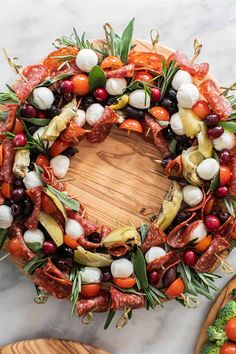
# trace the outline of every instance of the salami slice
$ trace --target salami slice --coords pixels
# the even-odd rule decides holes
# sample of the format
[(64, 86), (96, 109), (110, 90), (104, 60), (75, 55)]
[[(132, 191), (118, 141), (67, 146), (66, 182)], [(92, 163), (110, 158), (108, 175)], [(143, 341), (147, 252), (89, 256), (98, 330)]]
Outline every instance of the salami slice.
[(202, 224), (202, 220), (198, 220), (194, 222), (189, 225), (188, 224), (195, 216), (197, 214), (193, 213), (189, 218), (172, 229), (170, 233), (168, 234), (167, 239), (167, 244), (172, 247), (175, 248), (182, 248), (187, 245), (191, 237), (192, 232), (196, 226), (198, 226), (201, 222)]
[(64, 191), (65, 189), (65, 183), (63, 182), (58, 181), (56, 177), (54, 175), (51, 167), (49, 166), (44, 166), (43, 168), (44, 170), (42, 174), (41, 175), (41, 180), (45, 183), (51, 186), (59, 191)]
[(218, 235), (216, 235), (208, 248), (199, 258), (195, 264), (194, 267), (197, 272), (210, 272), (211, 269), (217, 260), (217, 255), (219, 256), (222, 252), (230, 247), (230, 245), (228, 241), (222, 237)]
[(96, 143), (104, 141), (107, 136), (109, 133), (113, 124), (116, 124), (118, 120), (118, 116), (110, 107), (106, 106), (103, 114), (93, 127), (91, 131), (91, 132), (86, 135), (87, 140), (91, 143)]
[(41, 206), (41, 199), (42, 187), (36, 187), (34, 188), (33, 188), (26, 190), (26, 193), (33, 203), (34, 204), (34, 208), (32, 214), (27, 218), (25, 222), (25, 226), (29, 229), (32, 230), (36, 229), (38, 225), (39, 217)]
[(200, 92), (206, 99), (211, 106), (214, 112), (214, 113), (218, 115), (221, 121), (223, 121), (227, 119), (232, 113), (232, 108), (229, 102), (224, 96), (220, 94), (220, 90), (212, 80), (208, 79), (201, 83), (199, 87)]
[(124, 293), (120, 291), (113, 287), (110, 288), (111, 299), (112, 301), (111, 308), (115, 310), (124, 310), (124, 308), (136, 309), (142, 307), (144, 307), (144, 297), (143, 295), (131, 294)]
[(6, 121), (0, 124), (0, 140), (3, 140), (5, 137), (6, 136), (2, 133), (8, 132), (12, 132), (13, 130), (16, 118), (16, 113), (18, 106), (17, 104), (6, 104), (5, 106), (7, 109), (7, 116)]
[(129, 64), (117, 69), (109, 71), (106, 72), (106, 77), (109, 78), (118, 78), (133, 77), (134, 75), (134, 66), (133, 64)]
[(108, 310), (109, 306), (110, 299), (110, 295), (109, 291), (101, 290), (98, 296), (95, 297), (90, 299), (80, 299), (77, 303), (77, 313), (80, 318), (82, 316), (89, 312), (104, 312)]
[(236, 196), (236, 155), (235, 153), (232, 157), (231, 164), (231, 169), (232, 175), (230, 183), (230, 193), (235, 196)]
[[(78, 48), (72, 47), (64, 47), (50, 53), (44, 61), (43, 63), (46, 68), (47, 68), (49, 72), (51, 77), (54, 76), (64, 73), (69, 73), (69, 69), (73, 73), (79, 72), (80, 71), (76, 65), (75, 62), (76, 56), (78, 52)], [(61, 70), (58, 70), (64, 61), (67, 63), (63, 66)], [(66, 57), (68, 58), (70, 59), (66, 59)]]
[(81, 216), (80, 212), (77, 212), (73, 214), (73, 218), (78, 222), (81, 224), (84, 229), (86, 235), (88, 235), (93, 232), (97, 232), (99, 226), (93, 223), (89, 222), (86, 218)]
[(26, 101), (33, 89), (47, 78), (49, 73), (47, 68), (44, 65), (40, 64), (34, 64), (36, 65), (32, 65), (25, 67), (22, 73), (25, 78), (25, 80), (21, 78), (21, 79), (17, 80), (12, 86), (17, 96), (21, 103), (23, 103)]
[(25, 261), (29, 261), (35, 257), (35, 254), (29, 249), (25, 243), (23, 238), (24, 226), (22, 222), (16, 221), (11, 225), (10, 232), (9, 231), (10, 237), (11, 238), (17, 238), (17, 239), (19, 242), (20, 247), (20, 251), (19, 252), (20, 256), (19, 258)]
[(192, 63), (191, 61), (184, 53), (177, 51), (171, 56), (171, 59), (174, 59), (178, 65), (179, 65), (180, 69), (184, 70), (188, 72), (193, 76), (200, 80), (203, 80), (206, 76), (208, 74), (209, 68), (209, 64), (207, 63), (200, 63), (202, 64)]
[(150, 263), (149, 263), (147, 267), (147, 271), (152, 271), (154, 270), (159, 272), (160, 274), (164, 275), (163, 272), (165, 273), (168, 269), (180, 263), (181, 262), (181, 258), (180, 254), (176, 251), (170, 251), (163, 256), (162, 256), (154, 260)]
[(103, 226), (102, 224), (100, 231), (102, 240), (103, 239), (113, 230), (108, 226), (104, 225)]
[(59, 299), (64, 299), (68, 297), (70, 295), (72, 287), (71, 283), (68, 279), (68, 276), (62, 272), (54, 265), (50, 259), (49, 259), (46, 265), (41, 268), (36, 269), (36, 270), (33, 277), (34, 283), (41, 289), (42, 289), (47, 292), (51, 295), (54, 296)]
[(86, 130), (80, 127), (72, 121), (70, 121), (67, 127), (60, 135), (60, 139), (65, 142), (72, 144), (78, 144), (78, 142), (82, 140), (82, 139), (86, 133), (91, 132), (88, 130)]
[(2, 143), (3, 157), (3, 162), (1, 167), (0, 168), (0, 181), (3, 181), (8, 183), (12, 183), (14, 179), (13, 171), (14, 157), (14, 152), (13, 145), (12, 141), (6, 138), (5, 138)]
[(231, 235), (233, 231), (234, 227), (234, 220), (232, 216), (229, 216), (229, 217), (220, 227), (217, 231), (217, 234), (224, 237), (225, 239), (229, 240), (231, 239)]
[(166, 59), (162, 55), (155, 53), (150, 52), (130, 51), (128, 59), (128, 63), (130, 63), (134, 64), (135, 68), (150, 69), (158, 74), (162, 73), (162, 62)]
[(166, 240), (166, 235), (156, 224), (152, 224), (149, 229), (148, 233), (144, 241), (141, 246), (141, 250), (144, 254), (145, 253), (152, 247), (155, 246), (159, 246), (163, 244)]

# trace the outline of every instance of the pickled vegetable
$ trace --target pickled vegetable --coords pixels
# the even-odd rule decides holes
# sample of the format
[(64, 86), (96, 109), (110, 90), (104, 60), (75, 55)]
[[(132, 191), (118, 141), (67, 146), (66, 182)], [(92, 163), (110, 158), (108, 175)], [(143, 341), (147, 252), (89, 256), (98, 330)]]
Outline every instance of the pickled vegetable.
[(52, 216), (41, 211), (39, 217), (39, 221), (49, 234), (57, 246), (58, 247), (63, 244), (63, 233), (60, 227)]
[(197, 147), (192, 147), (182, 152), (182, 164), (183, 168), (182, 171), (183, 175), (188, 182), (193, 185), (198, 186), (202, 186), (203, 182), (198, 176), (196, 170), (199, 163), (205, 159), (203, 155), (198, 149)]
[(103, 243), (104, 246), (107, 247), (117, 243), (124, 243), (133, 245), (135, 244), (139, 246), (141, 245), (141, 239), (140, 235), (134, 227), (130, 226), (125, 226), (113, 230), (110, 234), (104, 238)]
[(190, 109), (179, 107), (179, 113), (181, 120), (182, 121), (184, 130), (187, 137), (193, 138), (201, 131), (201, 127), (200, 125), (201, 121), (195, 113)]
[(93, 267), (107, 267), (111, 265), (112, 261), (111, 256), (107, 254), (98, 253), (94, 253), (86, 250), (82, 247), (78, 247), (78, 249), (74, 251), (74, 258), (75, 262), (76, 262), (83, 265)]

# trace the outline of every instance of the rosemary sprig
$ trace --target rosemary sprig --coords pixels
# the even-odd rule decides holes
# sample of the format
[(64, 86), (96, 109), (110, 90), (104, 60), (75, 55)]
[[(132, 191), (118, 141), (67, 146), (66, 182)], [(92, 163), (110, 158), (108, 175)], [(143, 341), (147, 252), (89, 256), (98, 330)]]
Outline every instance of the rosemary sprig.
[(23, 271), (28, 274), (31, 275), (34, 273), (37, 268), (40, 268), (47, 262), (48, 258), (43, 258), (43, 254), (40, 252), (38, 252), (34, 258), (25, 264)]
[(231, 216), (233, 216), (235, 219), (235, 213), (234, 209), (236, 208), (236, 201), (232, 198), (229, 196), (226, 198), (224, 198), (224, 203), (227, 209)]
[(81, 278), (80, 269), (77, 267), (79, 266), (73, 266), (70, 275), (70, 280), (72, 283), (72, 288), (70, 297), (71, 303), (72, 301), (71, 317), (74, 315), (76, 307), (76, 304), (78, 300), (79, 295), (81, 291)]
[(162, 62), (162, 76), (161, 74), (158, 80), (158, 85), (156, 85), (160, 88), (161, 92), (161, 98), (163, 98), (165, 94), (167, 89), (171, 83), (173, 77), (178, 70), (178, 67), (175, 61), (171, 60), (166, 66), (166, 63), (164, 59)]
[(0, 111), (0, 122), (2, 122), (6, 121), (7, 115), (8, 117), (8, 112), (6, 111)]
[(18, 104), (20, 103), (18, 98), (14, 92), (10, 91), (8, 92), (0, 92), (0, 104), (14, 103)]
[(0, 229), (0, 250), (1, 250), (6, 239), (8, 234), (7, 229)]

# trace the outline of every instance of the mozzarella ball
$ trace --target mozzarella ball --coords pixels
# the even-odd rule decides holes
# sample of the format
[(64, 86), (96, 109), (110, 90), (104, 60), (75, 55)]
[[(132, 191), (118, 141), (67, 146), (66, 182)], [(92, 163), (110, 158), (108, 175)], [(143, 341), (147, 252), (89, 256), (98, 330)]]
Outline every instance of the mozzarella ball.
[[(33, 135), (33, 137), (34, 139), (39, 141), (46, 130), (47, 126), (42, 126), (44, 127), (40, 127), (38, 130), (37, 129)], [(49, 148), (53, 145), (54, 141), (43, 141), (44, 148), (45, 147), (49, 146), (47, 147)]]
[(172, 87), (177, 91), (178, 91), (180, 87), (184, 84), (188, 84), (192, 83), (192, 77), (188, 72), (183, 70), (179, 70), (174, 76), (173, 80), (172, 81)]
[(76, 60), (76, 64), (79, 69), (86, 73), (90, 72), (93, 67), (98, 64), (98, 59), (97, 55), (94, 50), (90, 49), (81, 49), (77, 55)]
[(122, 94), (125, 89), (127, 85), (127, 83), (125, 79), (123, 78), (108, 78), (106, 82), (106, 84), (105, 88), (109, 95), (118, 95)]
[(225, 130), (223, 134), (219, 137), (215, 139), (213, 139), (213, 144), (214, 148), (218, 151), (225, 149), (231, 150), (235, 145), (235, 139), (234, 134), (230, 132)]
[(150, 95), (146, 93), (143, 89), (138, 89), (130, 93), (129, 98), (129, 105), (139, 109), (145, 109), (150, 107)]
[(73, 219), (68, 219), (65, 225), (65, 233), (69, 235), (74, 239), (76, 240), (77, 239), (82, 235), (84, 234), (84, 230), (81, 224), (75, 220)]
[(180, 106), (186, 108), (192, 108), (199, 98), (199, 91), (197, 87), (193, 84), (189, 83), (190, 84), (185, 84), (181, 85), (181, 86), (177, 93), (177, 99)]
[(204, 180), (210, 180), (216, 176), (218, 174), (219, 170), (219, 162), (213, 158), (208, 158), (204, 160), (197, 166), (197, 172), (200, 178), (201, 178)]
[(154, 246), (155, 247), (152, 247), (146, 252), (145, 257), (146, 261), (148, 264), (152, 262), (152, 261), (161, 257), (165, 255), (166, 253), (164, 249), (163, 248)]
[(2, 229), (6, 229), (10, 227), (13, 221), (13, 217), (11, 212), (11, 208), (8, 206), (4, 205), (0, 205), (0, 228)]
[(34, 89), (31, 95), (33, 103), (38, 108), (42, 110), (46, 110), (50, 108), (52, 105), (54, 101), (54, 96), (51, 90), (46, 87), (39, 87)]
[(70, 159), (66, 156), (62, 155), (58, 155), (50, 160), (50, 166), (52, 167), (53, 173), (56, 177), (60, 179), (64, 178), (69, 168), (70, 163)]
[(203, 194), (200, 188), (197, 187), (192, 185), (187, 185), (182, 189), (183, 195), (183, 199), (185, 203), (192, 207), (196, 206), (197, 205), (201, 202), (203, 198)]
[(171, 116), (170, 123), (171, 128), (175, 134), (180, 135), (180, 136), (185, 135), (185, 133), (182, 121), (178, 112)]
[(196, 226), (192, 232), (189, 242), (190, 241), (196, 240), (196, 242), (199, 242), (207, 236), (207, 231), (203, 222), (200, 223)]
[(104, 107), (100, 104), (99, 103), (95, 103), (88, 107), (88, 109), (86, 111), (86, 119), (87, 123), (91, 126), (94, 126), (96, 122), (100, 119), (104, 111)]
[(36, 171), (31, 171), (27, 173), (23, 180), (23, 182), (25, 186), (26, 189), (34, 188), (36, 187), (43, 186), (43, 183), (38, 174)]
[(102, 273), (100, 269), (98, 268), (90, 267), (86, 267), (82, 269), (81, 268), (80, 275), (81, 273), (82, 282), (85, 283), (98, 283), (101, 281)]
[(82, 127), (85, 125), (86, 121), (86, 112), (84, 110), (78, 109), (76, 115), (73, 119), (74, 122), (77, 126)]
[(126, 278), (132, 275), (134, 268), (133, 270), (133, 265), (130, 261), (125, 258), (121, 258), (112, 262), (111, 267), (111, 273), (113, 277), (118, 278)]
[[(34, 229), (36, 230), (28, 230), (24, 233), (23, 237), (26, 244), (35, 243), (39, 243), (41, 248), (43, 247), (43, 242), (44, 244), (45, 239), (44, 235), (42, 231), (38, 229)], [(30, 249), (30, 245), (28, 245), (29, 247)]]

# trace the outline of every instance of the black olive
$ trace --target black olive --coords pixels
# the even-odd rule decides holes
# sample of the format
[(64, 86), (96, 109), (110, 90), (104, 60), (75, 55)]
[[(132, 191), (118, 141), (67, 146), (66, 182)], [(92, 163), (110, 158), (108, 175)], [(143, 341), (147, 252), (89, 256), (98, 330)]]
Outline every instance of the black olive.
[(22, 180), (16, 179), (14, 182), (14, 187), (25, 188), (24, 184)]
[(60, 269), (62, 271), (68, 271), (70, 270), (72, 266), (71, 261), (70, 259), (58, 258), (57, 257), (54, 261), (54, 263), (58, 269)]
[(28, 199), (25, 199), (21, 204), (23, 211), (24, 216), (26, 217), (30, 215), (31, 215), (31, 214), (33, 210), (33, 206), (32, 202)]
[(25, 189), (21, 187), (16, 187), (18, 188), (13, 189), (11, 195), (11, 201), (15, 203), (19, 203), (25, 196)]
[(189, 218), (192, 214), (190, 211), (181, 211), (183, 212), (179, 212), (176, 216), (173, 222), (174, 227), (175, 226), (180, 224)]
[(68, 157), (69, 158), (74, 156), (75, 154), (75, 149), (71, 146), (69, 147), (62, 152), (61, 154)]
[(177, 92), (172, 88), (174, 87), (170, 87), (166, 92), (166, 97), (173, 101), (176, 101), (177, 103), (177, 99), (176, 96)]
[(176, 155), (178, 155), (182, 154), (183, 151), (187, 149), (188, 149), (188, 148), (190, 145), (188, 141), (186, 140), (179, 140), (181, 141), (177, 142), (175, 150), (176, 151)]
[(61, 113), (61, 109), (57, 106), (56, 105), (52, 105), (48, 111), (49, 115), (51, 118), (60, 114)]
[(64, 244), (62, 245), (59, 247), (58, 246), (58, 251), (61, 256), (65, 258), (69, 258), (73, 257), (73, 253), (74, 253), (73, 249), (68, 246)]
[(118, 99), (114, 97), (110, 97), (107, 101), (107, 104), (108, 106), (118, 103)]
[(173, 101), (171, 106), (170, 113), (172, 115), (175, 113), (177, 113), (179, 109), (178, 110), (178, 106), (176, 102), (174, 101)]
[(173, 130), (172, 130), (170, 125), (167, 126), (167, 127), (162, 130), (163, 137), (164, 136), (167, 140), (171, 140), (175, 138), (175, 134), (174, 134)]
[(100, 243), (101, 241), (101, 237), (100, 233), (96, 232), (93, 232), (89, 234), (87, 238), (88, 240), (89, 241), (95, 243)]
[(29, 129), (28, 130), (31, 135), (32, 135), (40, 128), (37, 126), (31, 126), (27, 128)]
[(67, 103), (72, 101), (74, 95), (72, 94), (74, 93), (65, 93), (63, 97), (64, 97), (65, 102), (67, 102)]
[(219, 217), (222, 212), (222, 208), (218, 205), (214, 205), (210, 213), (218, 217)]
[(173, 267), (169, 269), (164, 275), (162, 281), (163, 279), (163, 284), (164, 288), (168, 288), (176, 279), (176, 268), (173, 268)]
[(145, 113), (144, 111), (130, 106), (126, 106), (125, 108), (125, 112), (129, 117), (134, 118), (142, 119), (143, 118)]
[(32, 161), (30, 161), (30, 163), (28, 167), (29, 170), (32, 171), (35, 169), (34, 162)]
[(228, 212), (223, 212), (219, 214), (219, 217), (222, 224), (227, 221), (230, 215)]
[(86, 110), (89, 106), (96, 102), (94, 98), (92, 96), (86, 95), (88, 96), (83, 97), (81, 103), (81, 109), (82, 109)]
[(12, 204), (11, 207), (11, 212), (13, 216), (14, 217), (15, 217), (21, 214), (22, 210), (22, 209), (21, 205), (17, 204)]
[(171, 111), (172, 107), (172, 102), (173, 104), (172, 100), (168, 99), (170, 98), (164, 97), (160, 102), (160, 106), (164, 108), (169, 112)]

